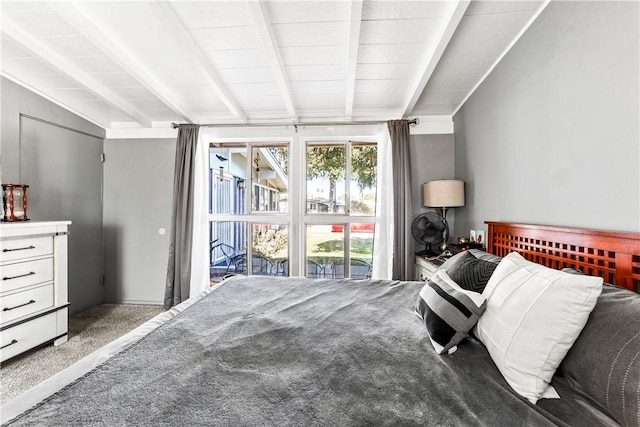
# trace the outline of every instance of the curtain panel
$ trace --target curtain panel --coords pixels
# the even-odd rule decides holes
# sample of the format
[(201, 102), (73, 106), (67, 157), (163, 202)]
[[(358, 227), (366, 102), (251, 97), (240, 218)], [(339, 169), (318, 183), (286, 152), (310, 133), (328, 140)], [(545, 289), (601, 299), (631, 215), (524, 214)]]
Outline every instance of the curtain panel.
[(164, 304), (165, 309), (169, 309), (173, 306), (189, 298), (191, 281), (193, 230), (195, 182), (195, 169), (198, 143), (199, 125), (180, 124), (176, 144), (176, 153), (174, 174), (171, 228), (168, 265)]
[(377, 185), (375, 231), (374, 237), (373, 258), (372, 279), (378, 279), (388, 280), (392, 279), (393, 263), (394, 227), (394, 197), (391, 145), (387, 124), (379, 126), (377, 141)]
[(414, 275), (413, 249), (413, 242), (410, 232), (410, 228), (413, 214), (412, 209), (412, 194), (410, 160), (410, 133), (408, 120), (392, 120), (387, 122), (391, 141), (393, 186), (394, 190), (393, 198), (394, 214), (394, 234), (392, 280), (412, 280)]

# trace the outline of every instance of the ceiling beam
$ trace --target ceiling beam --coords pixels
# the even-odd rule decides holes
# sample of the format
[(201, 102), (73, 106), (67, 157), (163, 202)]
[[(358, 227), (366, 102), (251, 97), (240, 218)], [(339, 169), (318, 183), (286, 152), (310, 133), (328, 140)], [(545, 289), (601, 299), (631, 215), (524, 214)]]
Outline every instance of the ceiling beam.
[(229, 90), (223, 80), (219, 75), (211, 62), (185, 26), (169, 3), (165, 1), (152, 1), (148, 3), (154, 10), (160, 18), (162, 22), (166, 24), (165, 29), (171, 32), (174, 39), (181, 41), (181, 46), (182, 50), (190, 55), (204, 70), (210, 85), (227, 108), (237, 120), (244, 122), (248, 120), (246, 115)]
[(428, 56), (423, 68), (421, 75), (417, 78), (409, 97), (403, 108), (402, 117), (410, 115), (418, 100), (425, 88), (452, 37), (464, 16), (464, 14), (470, 3), (470, 0), (458, 0), (456, 4), (452, 9), (450, 15), (447, 17), (439, 35), (437, 44), (433, 50)]
[(359, 45), (360, 39), (360, 32), (362, 16), (363, 0), (354, 0), (351, 4), (349, 28), (349, 37), (347, 59), (347, 72), (345, 96), (345, 116), (346, 120), (351, 120), (353, 113), (353, 106), (355, 94), (355, 85)]
[(93, 94), (102, 100), (121, 110), (135, 121), (146, 127), (151, 127), (151, 121), (147, 116), (106, 87), (68, 60), (62, 57), (40, 41), (33, 37), (18, 26), (5, 17), (2, 22), (2, 33), (9, 38), (35, 56), (47, 63), (61, 73), (81, 85), (84, 89)]
[(293, 120), (297, 119), (297, 115), (291, 90), (289, 85), (287, 76), (279, 50), (277, 41), (272, 31), (265, 6), (262, 0), (248, 2), (256, 25), (256, 28), (261, 39), (272, 68), (275, 72), (276, 82), (279, 88), (289, 116)]
[(87, 7), (78, 2), (50, 2), (49, 6), (86, 38), (98, 48), (111, 60), (121, 67), (143, 87), (157, 98), (182, 119), (190, 123), (195, 123), (195, 115), (178, 102), (175, 95), (156, 77), (154, 73), (144, 66), (137, 57), (121, 42), (117, 41)]

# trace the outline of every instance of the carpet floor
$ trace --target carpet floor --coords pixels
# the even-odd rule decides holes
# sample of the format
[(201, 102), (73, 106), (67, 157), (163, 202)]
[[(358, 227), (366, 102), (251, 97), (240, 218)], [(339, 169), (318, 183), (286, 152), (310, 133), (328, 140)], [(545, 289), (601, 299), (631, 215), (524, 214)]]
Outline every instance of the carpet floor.
[(51, 344), (31, 350), (7, 361), (0, 365), (0, 406), (34, 386), (59, 372), (89, 354), (130, 331), (163, 311), (162, 306), (146, 305), (116, 304), (103, 304), (74, 315), (69, 318), (69, 339), (67, 343), (56, 347)]

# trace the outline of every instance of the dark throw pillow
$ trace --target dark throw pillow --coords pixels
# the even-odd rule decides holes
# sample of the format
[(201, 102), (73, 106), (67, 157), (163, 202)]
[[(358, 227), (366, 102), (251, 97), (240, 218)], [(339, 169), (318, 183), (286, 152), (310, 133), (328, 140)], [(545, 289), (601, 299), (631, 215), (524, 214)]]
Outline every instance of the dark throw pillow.
[(480, 294), (462, 289), (450, 279), (446, 272), (439, 269), (421, 290), (417, 300), (415, 311), (422, 320), (427, 328), (432, 345), (438, 354), (453, 353), (459, 344), (478, 321), (486, 306), (486, 298)]
[(463, 289), (481, 293), (486, 286), (491, 276), (498, 264), (493, 262), (478, 259), (474, 255), (467, 251), (460, 259), (447, 270), (449, 277), (457, 283)]

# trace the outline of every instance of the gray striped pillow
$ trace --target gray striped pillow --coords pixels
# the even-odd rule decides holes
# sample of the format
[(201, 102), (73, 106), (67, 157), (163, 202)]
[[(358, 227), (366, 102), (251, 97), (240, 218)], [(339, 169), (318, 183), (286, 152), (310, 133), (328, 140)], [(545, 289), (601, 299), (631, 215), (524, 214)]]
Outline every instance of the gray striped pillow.
[(423, 321), (427, 328), (432, 345), (438, 354), (452, 353), (457, 349), (457, 345), (466, 337), (468, 332), (478, 321), (486, 306), (486, 298), (479, 293), (462, 289), (447, 274), (444, 270), (438, 270), (421, 290), (416, 305), (416, 313)]

